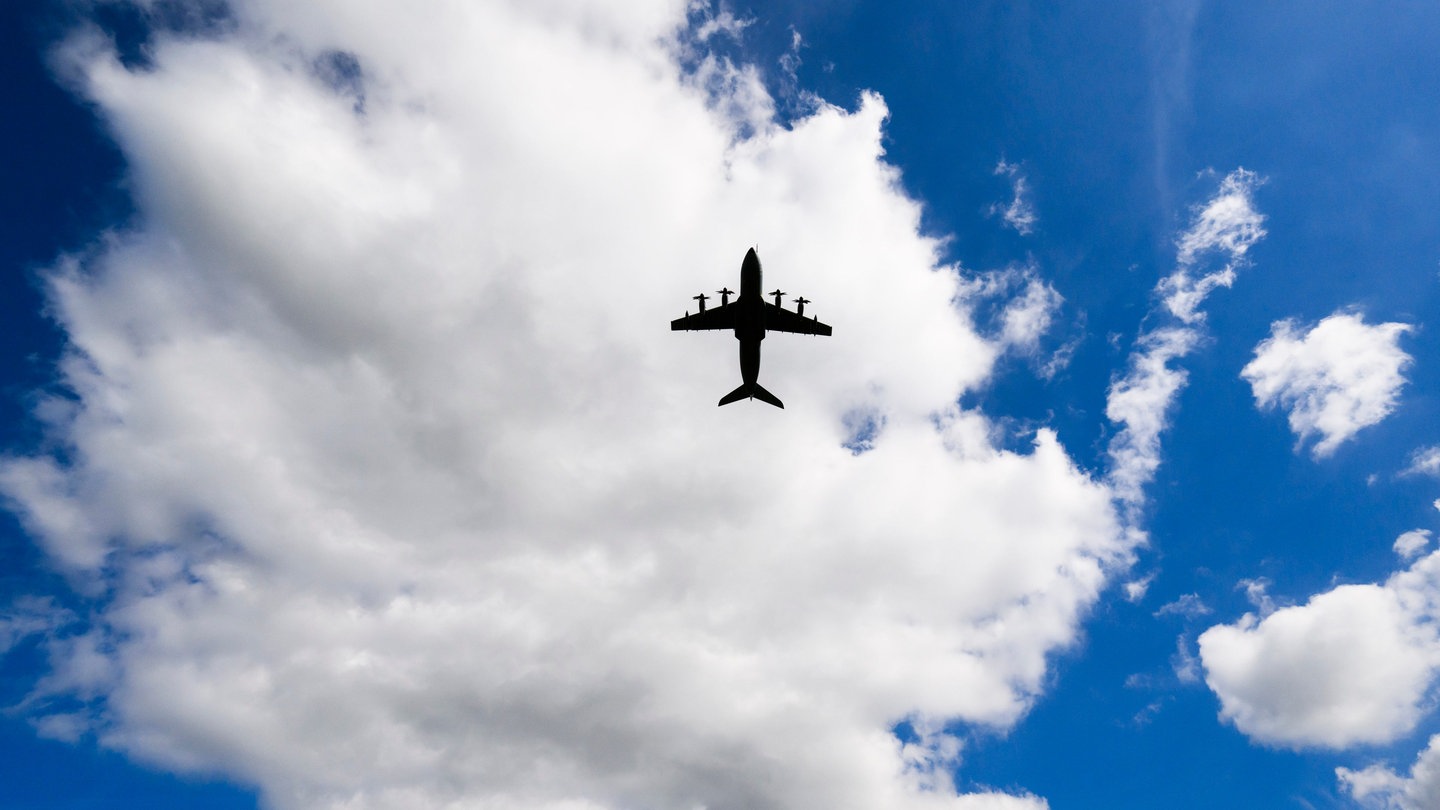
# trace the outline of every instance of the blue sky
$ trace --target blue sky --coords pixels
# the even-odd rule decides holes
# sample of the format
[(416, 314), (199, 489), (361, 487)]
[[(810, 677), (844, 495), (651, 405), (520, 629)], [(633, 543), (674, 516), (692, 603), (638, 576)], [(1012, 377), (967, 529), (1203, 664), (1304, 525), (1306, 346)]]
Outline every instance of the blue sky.
[[(16, 807), (277, 806), (733, 807), (983, 807), (1432, 807), (1440, 793), (1440, 640), (1433, 629), (1440, 597), (1440, 370), (1440, 236), (1433, 215), (1440, 178), (1440, 12), (1428, 4), (950, 3), (551, 4), (536, 12), (490, 2), (417, 20), (378, 4), (319, 3), (304, 13), (256, 0), (218, 7), (11, 3), (4, 8), (5, 144), (3, 432), (0, 626), (4, 792)], [(732, 285), (744, 249), (757, 242), (771, 282), (806, 294), (834, 340), (768, 339), (762, 379), (788, 410), (711, 404), (735, 383), (734, 349), (723, 336), (664, 333), (696, 289)]]

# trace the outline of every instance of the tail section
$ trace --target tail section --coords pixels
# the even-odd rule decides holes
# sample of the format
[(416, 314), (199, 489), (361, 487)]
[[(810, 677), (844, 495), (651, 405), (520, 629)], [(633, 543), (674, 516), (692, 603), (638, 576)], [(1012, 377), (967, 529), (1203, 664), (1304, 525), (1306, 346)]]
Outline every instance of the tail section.
[(761, 400), (782, 409), (784, 405), (780, 400), (757, 383), (744, 383), (721, 399), (718, 404), (722, 406), (746, 398)]

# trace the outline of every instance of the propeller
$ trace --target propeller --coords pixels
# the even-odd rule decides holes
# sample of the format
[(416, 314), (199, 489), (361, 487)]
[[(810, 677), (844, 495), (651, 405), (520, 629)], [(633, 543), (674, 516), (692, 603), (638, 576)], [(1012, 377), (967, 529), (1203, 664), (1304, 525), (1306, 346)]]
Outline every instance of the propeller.
[(810, 303), (810, 301), (802, 296), (793, 299), (797, 304), (797, 314), (803, 315), (804, 308), (805, 304)]
[(723, 288), (717, 292), (722, 298), (722, 306), (728, 305), (728, 297), (735, 293), (727, 288)]
[(710, 297), (702, 293), (691, 298), (698, 300), (699, 304), (699, 311), (704, 313), (705, 309), (705, 301)]
[(775, 305), (780, 308), (781, 304), (781, 300), (785, 293), (778, 288), (774, 291), (772, 291), (771, 295), (775, 296)]

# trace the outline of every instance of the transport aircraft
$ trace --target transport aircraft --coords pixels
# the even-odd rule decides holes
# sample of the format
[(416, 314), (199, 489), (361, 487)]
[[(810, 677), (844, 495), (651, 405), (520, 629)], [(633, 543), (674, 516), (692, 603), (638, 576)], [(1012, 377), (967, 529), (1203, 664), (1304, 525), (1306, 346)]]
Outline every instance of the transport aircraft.
[[(782, 401), (757, 383), (761, 343), (768, 331), (776, 331), (825, 336), (831, 335), (831, 327), (812, 317), (804, 317), (804, 305), (810, 302), (802, 297), (795, 298), (796, 310), (786, 310), (781, 304), (784, 292), (778, 289), (770, 293), (776, 299), (773, 304), (762, 299), (762, 276), (761, 265), (755, 249), (751, 248), (744, 258), (741, 269), (741, 288), (738, 295), (726, 287), (716, 292), (722, 297), (719, 307), (707, 309), (705, 302), (711, 297), (702, 293), (694, 297), (699, 303), (699, 311), (671, 321), (671, 331), (732, 329), (739, 344), (739, 356), (742, 384), (719, 400), (720, 406), (744, 399), (758, 399), (780, 408), (784, 407)], [(730, 301), (731, 295), (737, 295), (734, 301)]]

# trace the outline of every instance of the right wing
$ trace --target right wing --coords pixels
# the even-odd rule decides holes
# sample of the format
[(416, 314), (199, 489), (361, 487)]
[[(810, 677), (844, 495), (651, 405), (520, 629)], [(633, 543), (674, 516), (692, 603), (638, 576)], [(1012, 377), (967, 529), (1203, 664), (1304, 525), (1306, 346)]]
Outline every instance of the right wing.
[(710, 330), (731, 329), (735, 328), (735, 305), (733, 303), (695, 313), (671, 321), (671, 331), (694, 330)]
[(769, 330), (796, 333), (824, 336), (832, 335), (831, 327), (813, 318), (807, 318), (793, 311), (787, 310), (765, 301), (764, 306), (765, 328)]

